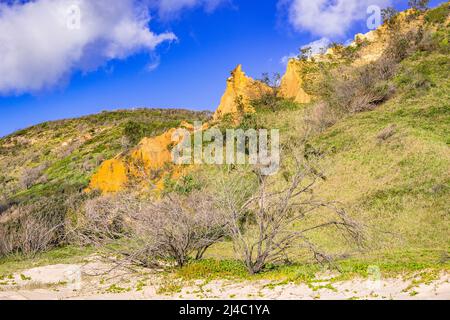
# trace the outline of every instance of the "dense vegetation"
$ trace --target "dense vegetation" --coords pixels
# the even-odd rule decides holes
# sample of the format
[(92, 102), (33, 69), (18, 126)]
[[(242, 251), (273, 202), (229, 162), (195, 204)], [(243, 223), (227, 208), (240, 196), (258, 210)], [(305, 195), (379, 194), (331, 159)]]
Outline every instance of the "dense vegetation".
[[(390, 43), (378, 60), (363, 66), (353, 64), (366, 43), (349, 48), (334, 44), (338, 54), (332, 60), (319, 62), (304, 59), (304, 80), (311, 84), (306, 89), (316, 97), (313, 103), (301, 106), (272, 94), (252, 102), (257, 113), (241, 115), (239, 125), (227, 118), (218, 124), (218, 128), (280, 128), (284, 153), (280, 173), (264, 182), (251, 168), (200, 166), (178, 181), (166, 181), (166, 195), (162, 202), (154, 206), (151, 199), (120, 194), (116, 197), (79, 194), (101, 160), (112, 157), (136, 144), (142, 137), (159, 133), (183, 120), (204, 119), (209, 115), (180, 111), (144, 110), (107, 113), (85, 118), (43, 124), (14, 134), (0, 140), (0, 181), (4, 196), (3, 211), (14, 207), (22, 218), (37, 211), (52, 217), (51, 224), (55, 229), (51, 238), (40, 239), (44, 244), (79, 243), (99, 245), (120, 240), (120, 252), (146, 265), (154, 264), (156, 259), (173, 259), (180, 266), (179, 275), (188, 278), (222, 275), (241, 277), (248, 271), (255, 273), (265, 272), (270, 276), (279, 271), (288, 276), (303, 276), (317, 269), (317, 265), (306, 267), (300, 264), (315, 261), (332, 262), (341, 269), (363, 274), (369, 264), (377, 264), (386, 271), (398, 271), (449, 267), (450, 219), (450, 86), (449, 3), (434, 9), (412, 13), (406, 24), (423, 18), (424, 23), (406, 32), (399, 32), (396, 12), (389, 15)], [(278, 210), (280, 199), (273, 200), (274, 207), (246, 206), (249, 199), (262, 190), (280, 191), (301, 172), (295, 166), (298, 156), (308, 164), (308, 174), (303, 177), (308, 188), (306, 207), (318, 204), (311, 218), (293, 220), (289, 214), (276, 226), (272, 222), (281, 216)], [(314, 228), (308, 237), (292, 237), (293, 241), (274, 260), (268, 259), (271, 234), (257, 234), (268, 225), (293, 233)], [(19, 236), (27, 233), (19, 227), (28, 223), (16, 220), (14, 225), (3, 223), (1, 233), (22, 239), (15, 251), (34, 253), (41, 250), (40, 246), (30, 246), (30, 239)], [(314, 227), (328, 222), (331, 202), (333, 211), (343, 217), (347, 234), (338, 228), (316, 231)], [(223, 201), (225, 195), (237, 197), (227, 201), (237, 205), (239, 214), (231, 221)], [(67, 236), (67, 218), (81, 229), (73, 230), (76, 237)], [(263, 242), (256, 255), (248, 255), (245, 248)], [(179, 213), (169, 222), (160, 212)], [(62, 204), (54, 209), (41, 199)], [(189, 207), (200, 206), (195, 214), (185, 208)], [(96, 223), (80, 223), (81, 216)], [(30, 225), (46, 228), (40, 220)], [(360, 235), (364, 234), (364, 241), (352, 241)], [(67, 203), (67, 193), (75, 198)], [(236, 252), (242, 261), (235, 261)], [(147, 219), (150, 214), (159, 219)], [(205, 257), (210, 260), (192, 261)]]
[[(143, 136), (154, 136), (179, 125), (183, 121), (204, 121), (211, 116), (208, 112), (193, 112), (184, 110), (164, 109), (138, 109), (107, 112), (75, 119), (70, 119), (44, 123), (19, 131), (0, 139), (0, 215), (6, 211), (18, 213), (22, 220), (13, 221), (4, 215), (0, 236), (11, 241), (0, 248), (0, 252), (8, 252), (23, 251), (27, 253), (33, 253), (60, 243), (66, 243), (62, 225), (68, 216), (75, 214), (84, 201), (91, 196), (83, 193), (92, 175), (102, 162), (135, 146)], [(44, 230), (49, 229), (56, 231), (42, 239), (42, 235), (36, 235), (42, 244), (29, 244), (37, 239), (27, 239), (27, 228), (34, 228), (46, 234)], [(12, 238), (21, 238), (15, 242)]]

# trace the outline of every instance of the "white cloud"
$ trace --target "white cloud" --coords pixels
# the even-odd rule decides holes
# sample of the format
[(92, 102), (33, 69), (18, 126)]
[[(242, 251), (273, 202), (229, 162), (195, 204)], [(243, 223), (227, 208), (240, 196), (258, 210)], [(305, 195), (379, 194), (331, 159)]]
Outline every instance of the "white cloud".
[(147, 6), (135, 0), (38, 0), (23, 4), (17, 3), (10, 5), (4, 3), (0, 5), (0, 94), (32, 92), (57, 86), (74, 72), (94, 70), (109, 60), (126, 58), (140, 51), (151, 51), (162, 42), (175, 40), (176, 36), (171, 33), (154, 34), (148, 27), (150, 19)]
[(308, 44), (303, 46), (302, 49), (309, 48), (310, 48), (312, 56), (313, 55), (318, 54), (325, 53), (325, 52), (332, 42), (331, 40), (325, 37), (324, 37), (320, 39), (312, 42)]
[(214, 11), (218, 7), (224, 3), (230, 2), (227, 0), (155, 0), (154, 4), (158, 9), (159, 15), (165, 18), (170, 17), (177, 14), (181, 11), (185, 9), (189, 9), (197, 7), (202, 7), (208, 12)]
[[(327, 38), (325, 37), (307, 44), (301, 47), (301, 49), (310, 48), (311, 52), (311, 55), (325, 53), (326, 50), (332, 42)], [(280, 63), (286, 66), (290, 59), (299, 57), (299, 53), (295, 54), (291, 53), (281, 58)]]
[(292, 53), (289, 54), (284, 56), (280, 59), (280, 63), (284, 65), (287, 65), (290, 59), (298, 57), (298, 54)]
[(151, 62), (146, 66), (147, 71), (151, 72), (155, 70), (159, 67), (160, 63), (160, 58), (159, 56), (155, 56)]
[(293, 27), (298, 31), (305, 31), (323, 37), (344, 37), (355, 22), (362, 21), (368, 18), (367, 12), (367, 8), (372, 5), (377, 5), (381, 7), (385, 7), (390, 4), (391, 0), (279, 0), (283, 5), (288, 7), (288, 12), (289, 20)]

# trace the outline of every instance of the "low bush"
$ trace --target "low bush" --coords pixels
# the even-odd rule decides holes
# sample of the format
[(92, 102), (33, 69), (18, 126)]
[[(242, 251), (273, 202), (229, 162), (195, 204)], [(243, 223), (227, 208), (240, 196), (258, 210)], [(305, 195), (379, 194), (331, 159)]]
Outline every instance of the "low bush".
[(305, 118), (305, 122), (308, 130), (320, 132), (335, 124), (339, 119), (339, 115), (334, 112), (330, 105), (322, 101), (312, 106), (313, 107), (309, 109)]
[(81, 210), (87, 200), (96, 196), (95, 192), (91, 194), (86, 194), (82, 192), (77, 188), (75, 190), (67, 186), (60, 186), (62, 191), (35, 198), (29, 197), (8, 201), (6, 206), (0, 216), (0, 256), (4, 256), (19, 253), (28, 256), (32, 256), (40, 252), (44, 251), (67, 244), (76, 243), (72, 228), (74, 220), (78, 219)]
[(144, 137), (149, 137), (157, 135), (172, 127), (177, 127), (180, 123), (180, 121), (172, 120), (164, 122), (153, 121), (149, 123), (141, 122), (130, 121), (125, 124), (123, 131), (123, 136), (127, 139), (128, 143), (134, 146), (138, 144)]
[(188, 174), (175, 181), (167, 177), (164, 180), (164, 193), (166, 194), (175, 193), (183, 195), (187, 195), (194, 191), (197, 191), (201, 189), (201, 183), (192, 174)]
[(195, 190), (185, 194), (173, 193), (167, 194), (159, 201), (148, 199), (125, 193), (103, 196), (86, 201), (83, 214), (71, 222), (71, 229), (72, 241), (82, 245), (103, 245), (114, 240), (123, 239), (128, 244), (116, 250), (131, 262), (147, 266), (166, 264), (173, 259), (179, 267), (185, 265), (190, 258), (201, 259), (208, 248), (222, 239), (225, 235), (225, 221), (215, 206), (212, 197), (205, 192)]
[(65, 216), (67, 211), (67, 207), (64, 198), (61, 197), (57, 198), (45, 198), (30, 204), (23, 204), (9, 208), (2, 216), (0, 223), (0, 256), (16, 253), (21, 253), (25, 255), (32, 255), (59, 245), (65, 241)]
[(156, 264), (161, 260), (174, 259), (178, 266), (184, 266), (191, 256), (200, 259), (208, 248), (219, 241), (226, 235), (225, 230), (226, 222), (219, 210), (217, 210), (211, 196), (201, 191), (196, 191), (188, 195), (170, 194), (157, 203), (147, 202), (142, 206), (141, 210), (130, 214), (130, 221), (134, 235), (143, 246), (128, 255), (146, 265)]
[(36, 167), (30, 168), (26, 168), (24, 169), (19, 181), (20, 186), (25, 189), (28, 189), (34, 185), (39, 179), (43, 174), (43, 173), (48, 166), (47, 164), (43, 164)]
[(80, 245), (101, 245), (107, 242), (124, 237), (127, 233), (127, 227), (124, 219), (133, 211), (138, 209), (139, 204), (136, 198), (125, 194), (109, 195), (92, 198), (83, 203), (79, 203), (81, 209), (73, 211), (73, 215), (68, 217), (67, 232), (70, 242)]
[(387, 140), (395, 134), (397, 130), (397, 126), (394, 124), (392, 124), (384, 129), (378, 133), (377, 137), (378, 141), (382, 142)]

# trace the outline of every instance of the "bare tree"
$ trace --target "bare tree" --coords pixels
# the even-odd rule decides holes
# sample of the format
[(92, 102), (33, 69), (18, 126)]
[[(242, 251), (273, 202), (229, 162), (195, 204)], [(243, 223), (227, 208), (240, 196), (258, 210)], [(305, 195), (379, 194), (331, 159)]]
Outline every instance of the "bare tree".
[(278, 72), (271, 75), (268, 73), (263, 73), (261, 79), (254, 83), (261, 83), (266, 86), (259, 86), (259, 97), (251, 102), (258, 108), (262, 107), (275, 112), (281, 100), (280, 95), (280, 88), (281, 76)]
[(409, 7), (419, 11), (424, 11), (428, 9), (428, 6), (430, 1), (428, 0), (409, 0), (408, 3), (408, 5)]
[[(248, 186), (243, 186), (249, 179), (237, 179), (231, 182), (223, 181), (219, 195), (220, 206), (225, 212), (230, 233), (236, 250), (241, 256), (248, 270), (252, 274), (261, 272), (267, 263), (287, 260), (289, 249), (298, 243), (310, 250), (319, 262), (331, 261), (330, 257), (321, 251), (307, 235), (314, 230), (335, 227), (342, 231), (343, 235), (354, 241), (360, 242), (362, 238), (359, 226), (335, 203), (318, 200), (314, 197), (313, 188), (318, 181), (323, 178), (322, 174), (305, 160), (297, 160), (295, 172), (288, 183), (278, 190), (271, 188), (270, 178), (260, 175), (256, 169), (257, 192), (249, 197), (243, 190), (248, 190)], [(302, 223), (314, 214), (319, 214), (321, 208), (329, 209), (333, 217), (321, 219), (320, 223), (312, 226)]]
[(390, 6), (381, 10), (383, 22), (388, 28), (388, 32), (389, 31), (392, 33), (398, 32), (400, 26), (398, 16), (399, 18), (399, 13), (395, 8), (395, 7)]
[(309, 46), (305, 47), (301, 47), (299, 51), (300, 51), (298, 56), (297, 59), (301, 61), (306, 61), (312, 57), (313, 53), (312, 48)]

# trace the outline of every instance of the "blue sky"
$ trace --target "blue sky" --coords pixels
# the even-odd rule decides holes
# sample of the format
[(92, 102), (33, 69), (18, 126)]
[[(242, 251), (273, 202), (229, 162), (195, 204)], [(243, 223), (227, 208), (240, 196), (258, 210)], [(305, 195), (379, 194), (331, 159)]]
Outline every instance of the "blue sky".
[[(0, 82), (0, 137), (22, 128), (45, 121), (79, 116), (107, 110), (141, 107), (182, 108), (197, 110), (214, 110), (218, 105), (230, 71), (240, 62), (248, 75), (257, 78), (264, 72), (284, 72), (286, 66), (281, 63), (282, 57), (298, 51), (300, 47), (325, 36), (329, 39), (344, 42), (358, 32), (367, 32), (365, 19), (350, 21), (349, 27), (336, 34), (320, 34), (320, 31), (294, 24), (288, 0), (281, 0), (286, 5), (280, 6), (280, 0), (242, 0), (224, 1), (216, 6), (206, 6), (198, 0), (183, 0), (187, 3), (199, 1), (197, 5), (187, 5), (163, 12), (157, 1), (147, 6), (152, 17), (147, 27), (155, 34), (174, 34), (178, 40), (162, 40), (153, 48), (156, 41), (146, 44), (143, 50), (134, 49), (121, 56), (102, 60), (87, 72), (85, 68), (78, 68), (75, 63), (83, 63), (77, 60), (72, 61), (71, 67), (54, 84), (36, 89), (13, 89), (16, 74), (12, 66), (6, 66), (14, 79), (8, 82), (8, 89), (2, 91)], [(27, 56), (17, 63), (28, 63), (35, 72), (36, 78), (46, 73), (47, 67)], [(395, 1), (395, 6), (400, 9), (405, 8), (406, 1)], [(10, 25), (2, 23), (0, 14), (0, 28)], [(0, 72), (2, 68), (1, 50), (0, 46)], [(444, 1), (431, 1), (435, 5)], [(27, 28), (22, 28), (20, 32), (28, 32)], [(32, 28), (39, 28), (39, 21)], [(166, 1), (173, 4), (178, 0)], [(49, 74), (53, 70), (49, 64)], [(10, 74), (0, 74), (7, 78)]]

